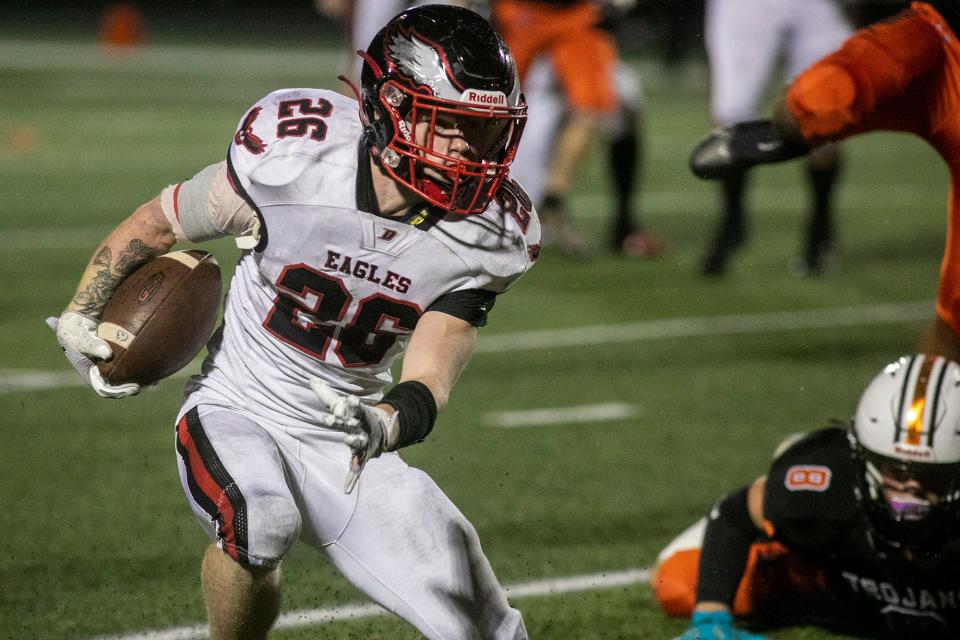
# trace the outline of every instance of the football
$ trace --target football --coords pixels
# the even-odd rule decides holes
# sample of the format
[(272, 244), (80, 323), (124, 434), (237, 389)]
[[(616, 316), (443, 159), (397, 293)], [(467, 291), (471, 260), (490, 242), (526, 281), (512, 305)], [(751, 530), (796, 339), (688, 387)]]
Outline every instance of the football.
[(198, 250), (169, 252), (144, 264), (122, 282), (105, 307), (97, 333), (99, 337), (107, 341), (113, 350), (113, 357), (97, 365), (104, 379), (111, 384), (137, 383), (141, 385), (151, 384), (171, 375), (189, 363), (204, 345), (211, 334), (217, 319), (221, 294), (221, 273), (216, 259), (209, 252)]

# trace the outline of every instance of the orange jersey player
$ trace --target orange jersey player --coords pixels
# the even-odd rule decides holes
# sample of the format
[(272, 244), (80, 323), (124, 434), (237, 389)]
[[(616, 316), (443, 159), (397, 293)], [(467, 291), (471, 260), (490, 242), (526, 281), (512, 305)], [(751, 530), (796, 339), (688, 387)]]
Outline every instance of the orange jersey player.
[(584, 257), (588, 245), (574, 227), (568, 205), (568, 198), (592, 142), (605, 131), (616, 116), (619, 103), (614, 78), (617, 55), (615, 43), (611, 34), (601, 27), (603, 13), (598, 3), (591, 0), (496, 0), (492, 5), (491, 19), (507, 43), (516, 61), (521, 81), (526, 82), (528, 72), (535, 59), (542, 56), (550, 61), (568, 108), (568, 117), (556, 136), (546, 172), (543, 201), (537, 205), (543, 223), (544, 245), (556, 245), (562, 253), (572, 257)]
[(838, 50), (815, 63), (795, 79), (776, 106), (773, 119), (739, 123), (713, 132), (695, 149), (691, 157), (691, 168), (700, 178), (717, 179), (752, 166), (786, 160), (803, 155), (820, 144), (871, 131), (896, 131), (914, 133), (930, 143), (947, 162), (951, 175), (949, 221), (937, 303), (937, 318), (921, 340), (920, 349), (960, 359), (960, 198), (957, 188), (960, 178), (960, 41), (960, 2), (954, 0), (918, 2), (892, 20), (878, 23), (857, 32)]
[(497, 0), (493, 5), (492, 16), (495, 24), (507, 42), (516, 61), (519, 74), (523, 80), (535, 57), (544, 53), (550, 56), (560, 83), (573, 109), (598, 112), (612, 112), (617, 106), (616, 90), (613, 84), (613, 72), (618, 57), (612, 35), (599, 27), (602, 17), (600, 8), (596, 3), (579, 0)]

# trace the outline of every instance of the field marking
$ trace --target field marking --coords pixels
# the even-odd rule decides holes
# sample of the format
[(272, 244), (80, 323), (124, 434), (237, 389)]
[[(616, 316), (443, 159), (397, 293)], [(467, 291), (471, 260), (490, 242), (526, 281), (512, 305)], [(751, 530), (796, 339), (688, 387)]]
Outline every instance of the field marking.
[(602, 404), (546, 409), (518, 410), (488, 414), (487, 421), (489, 426), (501, 428), (512, 428), (532, 426), (543, 426), (557, 424), (582, 423), (609, 421), (633, 417), (639, 413), (639, 409), (634, 405), (622, 403), (608, 403)]
[(476, 348), (477, 353), (495, 353), (588, 346), (667, 339), (767, 333), (771, 332), (845, 327), (920, 321), (933, 317), (933, 305), (930, 300), (907, 303), (852, 306), (750, 314), (712, 316), (644, 321), (629, 323), (519, 332), (481, 337)]
[[(623, 570), (538, 580), (506, 586), (507, 596), (516, 599), (541, 596), (549, 596), (567, 593), (576, 593), (625, 586), (648, 584), (650, 579), (649, 570), (644, 567)], [(282, 630), (321, 625), (343, 620), (355, 620), (389, 614), (386, 610), (373, 603), (355, 603), (340, 606), (288, 612), (279, 617), (273, 630)], [(90, 640), (198, 640), (207, 638), (206, 625), (199, 624), (188, 626), (151, 630), (130, 634), (99, 636)]]
[[(923, 321), (933, 317), (933, 304), (930, 300), (907, 303), (853, 306), (764, 313), (667, 319), (608, 325), (601, 325), (482, 336), (475, 351), (479, 354), (569, 348), (670, 339), (753, 334), (812, 329), (823, 329)], [(0, 395), (83, 385), (78, 377), (70, 371), (43, 371), (12, 369), (0, 369)], [(196, 363), (172, 377), (185, 377), (198, 371)]]
[(63, 372), (41, 371), (10, 369), (0, 369), (0, 394), (35, 391), (82, 385), (77, 374), (69, 370), (68, 364)]
[[(73, 370), (65, 363), (64, 371), (25, 370), (21, 369), (7, 368), (0, 369), (0, 395), (12, 393), (85, 386), (85, 384)], [(180, 379), (199, 373), (201, 360), (196, 360), (180, 371), (169, 377), (172, 379)], [(150, 392), (149, 388), (146, 392)]]
[(317, 67), (335, 69), (340, 65), (344, 55), (339, 48), (253, 48), (210, 45), (148, 44), (127, 55), (109, 55), (98, 43), (76, 42), (59, 42), (0, 38), (0, 69), (19, 71), (90, 72), (104, 71), (141, 75), (147, 73), (164, 75), (177, 74), (214, 74), (220, 77), (233, 76), (270, 78), (280, 74), (299, 74), (309, 77), (315, 76)]

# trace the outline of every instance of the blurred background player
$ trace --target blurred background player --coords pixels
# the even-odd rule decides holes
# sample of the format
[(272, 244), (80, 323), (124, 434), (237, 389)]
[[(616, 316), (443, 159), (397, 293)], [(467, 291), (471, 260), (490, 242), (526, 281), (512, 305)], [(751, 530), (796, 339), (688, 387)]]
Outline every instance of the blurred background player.
[(532, 66), (537, 58), (546, 57), (565, 98), (564, 123), (555, 135), (530, 135), (535, 139), (548, 140), (547, 154), (528, 151), (531, 159), (525, 161), (532, 171), (536, 171), (538, 158), (546, 155), (550, 161), (538, 167), (547, 174), (543, 186), (543, 196), (538, 208), (544, 227), (544, 243), (557, 245), (564, 253), (574, 256), (583, 255), (586, 249), (584, 238), (572, 227), (567, 199), (575, 172), (585, 158), (593, 138), (605, 130), (617, 115), (620, 102), (614, 80), (617, 61), (616, 47), (612, 35), (603, 28), (603, 11), (600, 4), (583, 0), (494, 0), (492, 10), (492, 20), (505, 39), (516, 59), (522, 82), (526, 82)]
[(800, 157), (823, 144), (860, 133), (885, 130), (914, 133), (925, 140), (947, 161), (951, 177), (946, 243), (941, 266), (935, 319), (919, 341), (918, 350), (941, 354), (960, 362), (960, 193), (957, 188), (960, 171), (960, 48), (956, 34), (960, 24), (960, 2), (956, 0), (933, 0), (929, 2), (916, 2), (894, 19), (880, 22), (855, 33), (839, 50), (821, 59), (796, 78), (774, 108), (774, 119), (737, 124), (709, 135), (695, 150), (690, 162), (694, 171), (703, 177), (726, 179), (738, 175), (751, 166)]
[[(617, 111), (602, 125), (606, 145), (606, 165), (610, 173), (613, 188), (614, 204), (608, 237), (609, 249), (629, 257), (651, 258), (660, 255), (665, 247), (663, 240), (643, 225), (636, 211), (635, 198), (643, 172), (643, 137), (644, 99), (639, 79), (633, 69), (618, 56), (615, 61), (613, 83), (617, 99)], [(511, 173), (523, 184), (540, 211), (553, 208), (559, 211), (555, 221), (547, 226), (559, 250), (572, 255), (581, 255), (588, 244), (574, 228), (568, 212), (569, 207), (563, 194), (548, 192), (551, 160), (570, 110), (563, 88), (559, 83), (554, 58), (547, 52), (539, 55), (532, 63), (522, 83), (531, 116)], [(602, 19), (599, 26), (613, 33), (616, 26), (635, 5), (635, 0), (601, 3)]]
[[(837, 47), (851, 33), (838, 0), (707, 0), (705, 21), (706, 39), (711, 75), (711, 110), (714, 121), (722, 125), (754, 119), (775, 63), (785, 47), (786, 76), (790, 79), (814, 61)], [(839, 150), (826, 145), (809, 156), (807, 173), (813, 197), (801, 259), (797, 264), (799, 273), (816, 274), (823, 272), (834, 237), (832, 214), (832, 198), (840, 164)], [(722, 275), (735, 251), (745, 242), (748, 232), (744, 201), (746, 174), (732, 173), (722, 180), (722, 217), (701, 266), (702, 274), (709, 276)]]
[(680, 535), (662, 552), (652, 582), (659, 604), (668, 615), (693, 617), (681, 640), (748, 640), (760, 637), (734, 628), (733, 616), (748, 618), (761, 625), (816, 624), (859, 636), (922, 639), (960, 637), (960, 412), (960, 365), (938, 356), (916, 355), (895, 361), (878, 374), (862, 394), (853, 422), (793, 437), (781, 444), (767, 475), (719, 500), (708, 516)]
[(115, 54), (131, 53), (144, 42), (145, 34), (145, 28), (143, 16), (138, 6), (134, 3), (120, 2), (108, 6), (104, 9), (99, 26), (98, 38), (100, 43), (108, 53)]
[(650, 15), (658, 25), (658, 30), (663, 33), (662, 46), (663, 62), (662, 79), (676, 84), (678, 78), (683, 81), (690, 52), (695, 49), (699, 49), (702, 38), (705, 0), (685, 0), (679, 3), (674, 0), (642, 0), (644, 15)]

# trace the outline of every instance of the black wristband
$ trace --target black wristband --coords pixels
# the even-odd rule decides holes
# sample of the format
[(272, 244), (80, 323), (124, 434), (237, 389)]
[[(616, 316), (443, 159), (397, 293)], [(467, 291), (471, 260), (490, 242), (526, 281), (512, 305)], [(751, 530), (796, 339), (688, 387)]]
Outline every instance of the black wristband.
[(757, 540), (759, 533), (750, 517), (747, 499), (749, 485), (726, 496), (715, 505), (708, 520), (700, 555), (696, 598), (698, 602), (720, 602), (732, 606), (739, 585), (744, 573), (752, 543)]
[(432, 430), (438, 413), (436, 402), (432, 393), (426, 385), (418, 381), (406, 381), (396, 385), (386, 393), (381, 402), (394, 408), (398, 415), (398, 437), (396, 443), (390, 450), (396, 450), (423, 441)]

